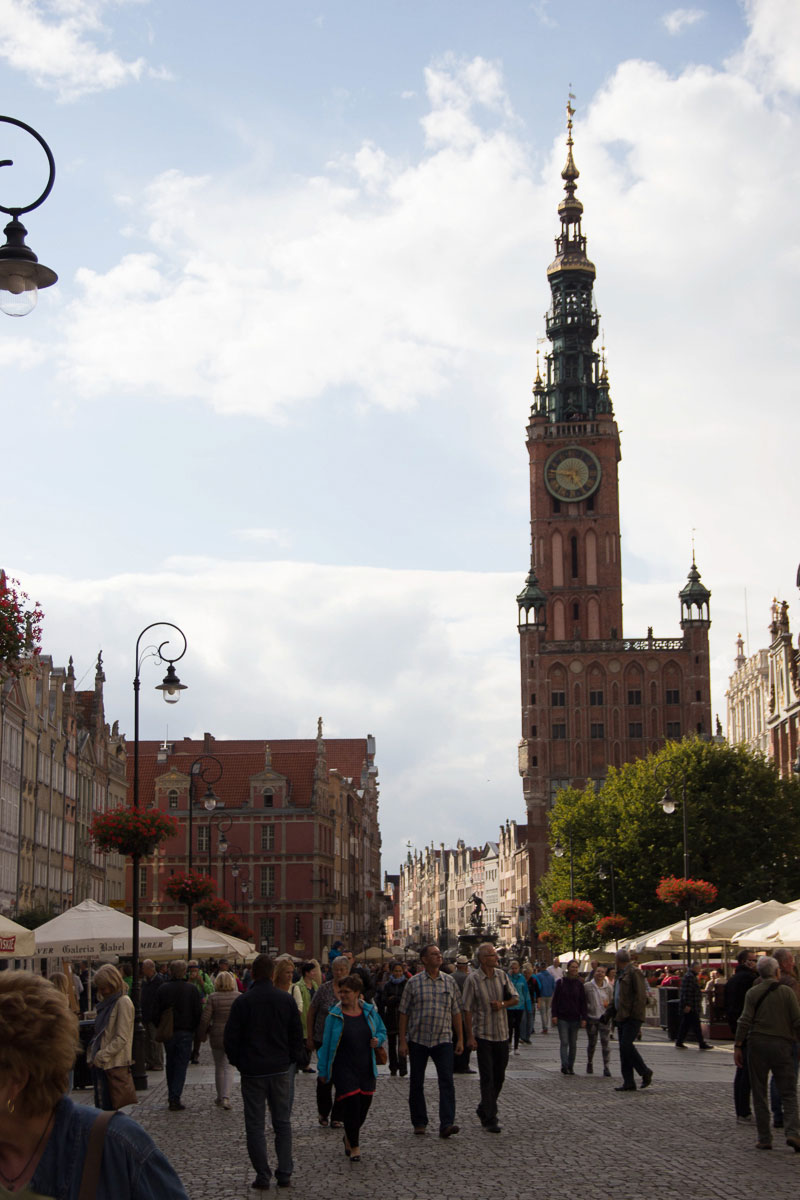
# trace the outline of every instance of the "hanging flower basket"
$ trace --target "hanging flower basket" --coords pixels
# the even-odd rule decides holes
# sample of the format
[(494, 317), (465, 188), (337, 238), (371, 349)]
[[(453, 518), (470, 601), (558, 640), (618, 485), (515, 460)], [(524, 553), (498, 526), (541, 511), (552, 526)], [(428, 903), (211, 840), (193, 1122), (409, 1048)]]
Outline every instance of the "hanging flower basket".
[(41, 628), (43, 613), (38, 603), (32, 604), (27, 594), (20, 589), (18, 580), (8, 578), (0, 569), (0, 663), (14, 678), (35, 671), (36, 661), (40, 654)]
[(200, 901), (197, 905), (197, 912), (207, 927), (212, 928), (218, 928), (218, 922), (224, 917), (232, 913), (232, 907), (228, 901), (216, 896), (212, 896)]
[(687, 878), (669, 877), (663, 877), (656, 890), (656, 896), (662, 902), (686, 908), (690, 908), (694, 906), (705, 906), (713, 902), (719, 893), (716, 886), (706, 881)]
[(618, 938), (626, 932), (630, 926), (630, 920), (626, 917), (619, 914), (610, 914), (598, 920), (597, 925), (598, 934), (602, 937), (607, 938)]
[(559, 942), (559, 935), (555, 932), (546, 929), (538, 932), (538, 941), (542, 943), (551, 945)]
[(193, 870), (192, 871), (178, 872), (170, 876), (165, 885), (165, 892), (167, 896), (177, 903), (187, 906), (193, 906), (204, 900), (213, 897), (215, 890), (215, 883), (211, 878)]
[(90, 837), (96, 849), (103, 853), (115, 852), (127, 856), (150, 857), (158, 844), (178, 833), (178, 822), (158, 809), (135, 810), (131, 808), (120, 808), (94, 817), (89, 831)]
[(554, 916), (563, 918), (572, 925), (581, 922), (589, 921), (594, 915), (594, 907), (590, 902), (572, 898), (558, 901), (552, 905), (552, 911)]

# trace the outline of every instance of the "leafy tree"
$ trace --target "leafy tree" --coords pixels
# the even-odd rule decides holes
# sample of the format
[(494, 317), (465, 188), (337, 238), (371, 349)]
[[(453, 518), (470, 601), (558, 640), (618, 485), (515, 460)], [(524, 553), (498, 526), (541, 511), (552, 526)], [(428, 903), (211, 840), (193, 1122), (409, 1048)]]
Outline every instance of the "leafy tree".
[(60, 909), (54, 904), (32, 907), (19, 914), (15, 919), (18, 924), (32, 931), (54, 918), (59, 913)]
[[(684, 876), (681, 801), (685, 777), (690, 876), (711, 881), (719, 890), (716, 906), (732, 908), (755, 899), (786, 901), (800, 897), (800, 781), (781, 779), (771, 763), (741, 747), (695, 739), (667, 743), (659, 752), (610, 772), (602, 789), (565, 789), (558, 794), (551, 816), (551, 846), (558, 839), (567, 850), (563, 858), (552, 857), (549, 869), (540, 882), (539, 897), (548, 928), (557, 924), (549, 915), (552, 902), (570, 896), (569, 838), (571, 834), (574, 864), (575, 896), (593, 903), (599, 915), (612, 912), (610, 879), (600, 880), (597, 870), (614, 866), (617, 911), (631, 918), (632, 929), (639, 932), (680, 920), (679, 914), (656, 899), (655, 890), (662, 875)], [(668, 785), (677, 806), (674, 815), (665, 814), (659, 803)], [(580, 944), (587, 944), (588, 929)]]

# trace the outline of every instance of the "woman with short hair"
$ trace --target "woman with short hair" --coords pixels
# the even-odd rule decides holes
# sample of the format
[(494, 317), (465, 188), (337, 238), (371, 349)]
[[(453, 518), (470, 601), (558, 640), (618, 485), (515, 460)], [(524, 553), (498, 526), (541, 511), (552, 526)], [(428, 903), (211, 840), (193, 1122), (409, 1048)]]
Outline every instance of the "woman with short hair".
[(383, 1022), (375, 1006), (362, 1000), (363, 982), (358, 974), (352, 973), (339, 981), (339, 1003), (331, 1009), (326, 1019), (322, 1046), (318, 1054), (319, 1079), (332, 1082), (336, 1092), (336, 1109), (343, 1121), (345, 1153), (353, 1164), (361, 1162), (359, 1137), (375, 1091), (377, 1071), (375, 1050), (386, 1043), (387, 1035)]
[(204, 1042), (207, 1038), (210, 1044), (215, 1067), (216, 1105), (230, 1111), (230, 1095), (234, 1080), (234, 1070), (227, 1058), (224, 1047), (224, 1032), (232, 1006), (239, 994), (234, 975), (227, 971), (220, 971), (215, 978), (213, 992), (206, 997), (198, 1030), (200, 1041)]
[[(0, 971), (0, 1184), (5, 1190), (65, 1200), (79, 1200), (90, 1135), (96, 1119), (108, 1120), (89, 1105), (77, 1105), (64, 1093), (78, 1040), (77, 1017), (70, 1011), (66, 998), (43, 977), (22, 971)], [(119, 1112), (112, 1117), (104, 1135), (96, 1185), (92, 1195), (97, 1200), (188, 1200), (174, 1169), (139, 1124)]]
[(132, 1061), (134, 1008), (121, 972), (112, 964), (104, 964), (95, 974), (94, 981), (99, 999), (97, 1004), (94, 1033), (87, 1050), (87, 1060), (92, 1069), (94, 1086), (95, 1104), (98, 1108), (109, 1110), (114, 1108), (106, 1075), (106, 1070), (118, 1067), (129, 1067)]

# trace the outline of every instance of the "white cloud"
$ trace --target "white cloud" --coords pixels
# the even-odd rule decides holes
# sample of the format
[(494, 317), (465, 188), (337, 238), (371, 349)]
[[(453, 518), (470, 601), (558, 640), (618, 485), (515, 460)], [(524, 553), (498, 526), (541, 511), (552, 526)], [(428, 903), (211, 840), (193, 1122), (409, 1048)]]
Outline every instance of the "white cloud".
[(705, 10), (693, 8), (678, 8), (666, 13), (662, 18), (662, 23), (670, 34), (674, 36), (680, 33), (685, 29), (704, 19), (707, 15)]
[(270, 543), (281, 546), (286, 546), (289, 540), (285, 531), (266, 528), (247, 528), (234, 530), (234, 536), (240, 541), (254, 543)]
[(211, 731), (217, 737), (255, 738), (312, 737), (320, 713), (329, 737), (377, 736), (378, 763), (385, 790), (380, 816), (388, 868), (399, 860), (402, 842), (411, 827), (422, 842), (458, 832), (464, 820), (489, 818), (492, 829), (506, 815), (520, 816), (521, 792), (513, 755), (518, 734), (516, 630), (507, 622), (518, 580), (509, 576), (328, 567), (299, 562), (253, 563), (177, 559), (154, 573), (79, 580), (24, 573), (24, 587), (41, 601), (45, 612), (45, 651), (61, 665), (73, 654), (78, 677), (96, 660), (100, 627), (106, 677), (106, 716), (131, 737), (131, 658), (138, 631), (160, 616), (181, 626), (189, 645), (178, 674), (188, 687), (178, 709), (167, 710), (142, 682), (142, 737), (162, 736), (167, 719), (176, 738)]
[(800, 87), (800, 7), (795, 0), (744, 0), (751, 27), (749, 35), (742, 49), (731, 61), (729, 67), (753, 79), (767, 94), (784, 91), (796, 95)]
[(99, 48), (97, 44), (106, 34), (102, 21), (103, 11), (111, 6), (108, 0), (0, 0), (0, 56), (12, 67), (29, 75), (36, 85), (55, 92), (60, 101), (72, 101), (84, 95), (113, 88), (141, 79), (145, 72), (151, 74), (144, 59), (126, 60), (113, 50)]

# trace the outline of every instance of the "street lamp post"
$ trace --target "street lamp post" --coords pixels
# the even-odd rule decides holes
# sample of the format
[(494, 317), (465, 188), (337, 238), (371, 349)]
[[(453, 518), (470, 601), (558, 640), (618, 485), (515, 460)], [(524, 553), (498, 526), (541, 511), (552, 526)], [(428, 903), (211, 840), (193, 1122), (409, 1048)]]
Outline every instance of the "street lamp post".
[(207, 854), (208, 866), (207, 873), (211, 876), (212, 862), (212, 826), (214, 821), (218, 821), (218, 836), (217, 851), (223, 858), (223, 889), (222, 896), (224, 900), (225, 882), (225, 856), (230, 848), (226, 836), (232, 825), (232, 818), (224, 810), (213, 813), (209, 818), (208, 825), (209, 832)]
[[(611, 901), (611, 910), (615, 915), (617, 911), (616, 904), (615, 869), (613, 861), (609, 859), (608, 868), (602, 864), (597, 868), (597, 875), (599, 879), (604, 881), (610, 878)], [(615, 945), (615, 949), (618, 949), (618, 935), (616, 932), (614, 936)]]
[[(574, 861), (573, 840), (571, 830), (568, 834), (568, 848), (570, 863), (570, 899), (574, 899)], [(558, 839), (553, 848), (554, 857), (562, 858), (565, 853), (565, 849)], [(575, 921), (571, 921), (572, 941), (572, 955), (574, 959), (576, 955), (576, 944)]]
[[(19, 219), (20, 215), (31, 211), (40, 206), (49, 195), (55, 179), (55, 164), (50, 148), (38, 132), (22, 121), (6, 116), (0, 116), (0, 122), (15, 126), (32, 135), (44, 150), (49, 165), (49, 177), (43, 192), (34, 202), (25, 206), (6, 207), (0, 204), (0, 210), (10, 215), (12, 219), (5, 227), (6, 243), (0, 247), (0, 310), (8, 315), (18, 317), (26, 315), (35, 307), (39, 290), (53, 285), (58, 278), (55, 272), (39, 263), (37, 256), (25, 243), (27, 231)], [(0, 166), (13, 166), (13, 159), (2, 159)]]
[[(222, 763), (213, 755), (203, 754), (191, 764), (189, 775), (188, 849), (187, 860), (189, 873), (193, 867), (193, 815), (195, 796), (195, 780), (199, 777), (206, 785), (206, 792), (202, 802), (207, 812), (213, 812), (220, 800), (213, 791), (212, 784), (218, 782), (223, 773)], [(192, 960), (192, 904), (187, 905), (188, 915), (187, 942), (187, 960)]]
[[(683, 768), (681, 775), (682, 832), (683, 838), (683, 867), (684, 879), (689, 879), (689, 854), (688, 831), (687, 802), (687, 772)], [(691, 966), (691, 911), (688, 901), (685, 909), (686, 935), (686, 964), (688, 970)], [(674, 814), (676, 807), (675, 800), (668, 784), (659, 802), (664, 812), (669, 815)]]
[[(161, 691), (165, 702), (172, 704), (179, 702), (181, 691), (186, 690), (176, 673), (174, 663), (180, 660), (186, 652), (187, 644), (185, 636), (178, 626), (168, 622), (155, 622), (144, 628), (137, 639), (135, 654), (136, 669), (134, 683), (134, 754), (133, 777), (133, 809), (138, 810), (140, 806), (139, 795), (139, 698), (141, 665), (150, 656), (158, 662), (169, 664), (164, 679), (155, 689)], [(135, 1088), (141, 1090), (147, 1089), (147, 1077), (145, 1064), (145, 1033), (141, 1011), (141, 994), (139, 972), (140, 854), (133, 854), (132, 859), (132, 998), (135, 1010), (132, 1070)], [(146, 633), (155, 628), (175, 630), (184, 644), (179, 654), (171, 656), (164, 651), (169, 644), (169, 637), (156, 646), (149, 646), (140, 650), (142, 639)]]

